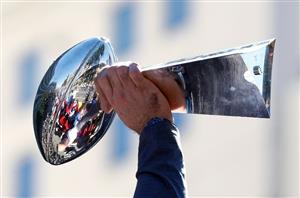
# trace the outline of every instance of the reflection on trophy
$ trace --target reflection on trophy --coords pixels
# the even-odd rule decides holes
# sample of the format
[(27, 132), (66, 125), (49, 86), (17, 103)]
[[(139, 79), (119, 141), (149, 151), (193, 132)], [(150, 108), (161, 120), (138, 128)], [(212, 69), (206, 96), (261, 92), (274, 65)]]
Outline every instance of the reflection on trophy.
[[(190, 58), (177, 60), (162, 64), (142, 68), (143, 75), (154, 83), (165, 95), (173, 112), (230, 116), (254, 117), (259, 118), (270, 118), (271, 72), (275, 39), (261, 42), (206, 55), (202, 55)], [(35, 100), (33, 112), (34, 130), (37, 143), (44, 159), (51, 164), (58, 165), (74, 159), (86, 152), (100, 140), (108, 129), (114, 117), (115, 112), (105, 113), (100, 107), (94, 83), (94, 78), (104, 66), (112, 65), (118, 61), (109, 40), (102, 38), (94, 38), (82, 42), (72, 47), (58, 58), (49, 68), (39, 86)]]

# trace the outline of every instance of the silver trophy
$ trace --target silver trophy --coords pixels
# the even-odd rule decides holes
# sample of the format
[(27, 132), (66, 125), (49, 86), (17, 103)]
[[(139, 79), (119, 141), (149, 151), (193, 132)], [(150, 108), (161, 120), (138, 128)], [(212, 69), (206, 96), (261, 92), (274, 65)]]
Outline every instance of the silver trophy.
[[(92, 147), (102, 138), (108, 129), (114, 117), (115, 112), (106, 113), (101, 110), (94, 84), (94, 78), (103, 66), (112, 65), (117, 62), (117, 58), (109, 41), (104, 38), (93, 38), (84, 41), (72, 47), (55, 60), (46, 73), (41, 82), (36, 95), (33, 111), (33, 123), (36, 140), (40, 151), (44, 159), (51, 164), (56, 165), (62, 164), (74, 159), (88, 151)], [(225, 50), (215, 53), (177, 60), (158, 65), (143, 67), (142, 70), (146, 77), (151, 72), (163, 73), (166, 79), (176, 85), (174, 89), (180, 92), (175, 96), (175, 101), (182, 101), (184, 108), (180, 112), (199, 114), (264, 118), (270, 118), (271, 72), (275, 39), (268, 40), (236, 48)]]

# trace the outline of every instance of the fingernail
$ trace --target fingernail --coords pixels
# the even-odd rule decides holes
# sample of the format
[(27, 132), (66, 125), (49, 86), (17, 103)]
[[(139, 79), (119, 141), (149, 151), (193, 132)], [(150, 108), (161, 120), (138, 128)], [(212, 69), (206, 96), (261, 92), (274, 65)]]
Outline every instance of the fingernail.
[(129, 70), (130, 71), (139, 71), (138, 65), (136, 63), (132, 63), (131, 65), (130, 63)]

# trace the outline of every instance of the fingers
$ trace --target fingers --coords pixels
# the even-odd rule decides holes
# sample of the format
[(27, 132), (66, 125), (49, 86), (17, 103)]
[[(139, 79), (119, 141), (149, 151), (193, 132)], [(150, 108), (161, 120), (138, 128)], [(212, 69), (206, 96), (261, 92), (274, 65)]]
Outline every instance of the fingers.
[(101, 108), (104, 112), (109, 113), (111, 110), (111, 103), (112, 93), (113, 95), (112, 87), (109, 80), (108, 81), (106, 70), (105, 72), (105, 67), (97, 76), (95, 80), (96, 89), (98, 93), (100, 102)]
[(112, 111), (112, 107), (108, 101), (106, 97), (103, 93), (103, 92), (99, 86), (97, 89), (98, 97), (99, 97), (98, 99), (100, 103), (101, 109), (106, 113), (110, 113)]
[(135, 85), (136, 87), (140, 87), (145, 83), (145, 79), (143, 75), (137, 66), (137, 64), (133, 63), (131, 65), (130, 63), (129, 70), (129, 76)]
[(113, 108), (115, 109), (120, 101), (122, 101), (127, 94), (125, 93), (134, 93), (137, 87), (146, 87), (147, 79), (143, 77), (143, 75), (140, 71), (135, 63), (128, 64), (129, 66), (116, 66), (104, 67), (100, 72), (95, 80), (96, 88), (99, 98), (101, 108), (104, 112), (109, 113)]
[(116, 70), (118, 69), (115, 67), (110, 67), (106, 69), (107, 75), (106, 75), (111, 85), (113, 92), (113, 94), (120, 89), (122, 89), (123, 85), (122, 85), (117, 72)]
[(102, 68), (95, 80), (96, 88), (98, 94), (101, 107), (101, 108), (104, 112), (108, 113), (111, 111), (115, 104), (114, 103), (121, 98), (124, 97), (124, 87), (125, 89), (134, 91), (135, 87), (135, 85), (129, 76), (128, 66), (107, 66), (103, 68)]
[(121, 67), (117, 67), (116, 72), (117, 70), (117, 73), (122, 85), (125, 89), (125, 87), (127, 88), (131, 88), (135, 87), (135, 85), (131, 79), (130, 79), (129, 75), (129, 71), (128, 66), (119, 66)]

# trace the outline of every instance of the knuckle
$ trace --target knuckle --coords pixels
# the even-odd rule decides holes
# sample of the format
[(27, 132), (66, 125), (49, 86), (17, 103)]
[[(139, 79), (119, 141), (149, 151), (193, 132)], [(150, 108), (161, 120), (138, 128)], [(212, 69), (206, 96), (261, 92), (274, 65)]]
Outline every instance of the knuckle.
[(116, 67), (111, 67), (107, 69), (108, 78), (109, 77), (116, 76), (117, 74), (116, 68), (117, 69)]
[(126, 78), (128, 75), (128, 68), (124, 66), (120, 67), (117, 69), (117, 71), (118, 75), (122, 78)]
[(107, 75), (99, 74), (94, 80), (94, 81), (96, 85), (97, 86), (101, 86), (104, 82), (104, 85), (107, 80)]
[(130, 70), (129, 72), (129, 76), (134, 78), (138, 78), (139, 76), (139, 72), (136, 70)]
[(109, 67), (111, 68), (107, 68), (106, 71), (107, 75), (111, 75), (113, 72), (113, 68), (115, 67)]
[(127, 73), (128, 69), (128, 67), (126, 66), (120, 66), (116, 68), (117, 72), (120, 73)]

